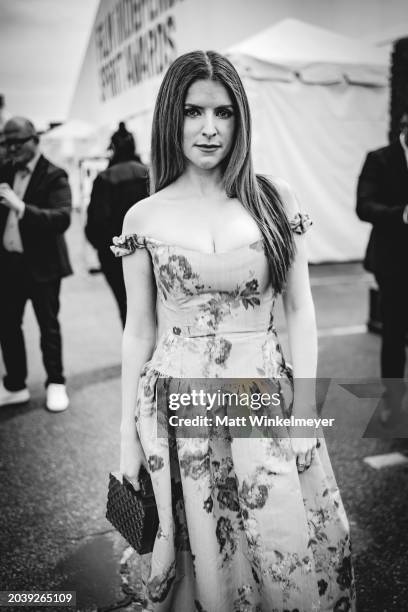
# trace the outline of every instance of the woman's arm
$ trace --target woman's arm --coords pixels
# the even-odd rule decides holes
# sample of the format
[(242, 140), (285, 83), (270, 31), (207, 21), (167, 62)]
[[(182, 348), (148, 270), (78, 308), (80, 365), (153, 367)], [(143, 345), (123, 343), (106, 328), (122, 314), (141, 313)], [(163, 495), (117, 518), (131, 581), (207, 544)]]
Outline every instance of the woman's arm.
[(317, 334), (314, 305), (311, 293), (306, 255), (305, 251), (304, 236), (295, 236), (297, 252), (289, 273), (286, 287), (283, 296), (283, 301), (287, 325), (289, 342), (294, 376), (295, 394), (293, 412), (295, 416), (315, 416), (311, 412), (315, 407), (315, 381), (317, 369)]
[[(307, 256), (304, 235), (295, 234), (296, 252), (294, 261), (289, 271), (283, 298), (294, 377), (294, 393), (293, 416), (301, 418), (316, 417), (315, 390), (315, 382), (317, 370), (317, 334), (315, 312), (310, 285)], [(305, 454), (313, 449), (316, 443), (312, 430), (302, 428), (292, 428), (291, 433), (292, 438), (299, 438), (294, 444), (294, 450), (299, 454)], [(299, 211), (299, 205), (291, 189), (285, 184), (278, 183), (278, 188), (286, 208), (288, 218), (292, 219)], [(298, 460), (298, 465), (304, 459), (300, 456)], [(306, 456), (306, 466), (310, 462)]]
[[(121, 435), (121, 464), (120, 469), (133, 483), (138, 488), (137, 478), (141, 464), (145, 459), (135, 426), (135, 411), (140, 374), (143, 366), (151, 357), (156, 341), (156, 288), (150, 255), (146, 248), (139, 248), (131, 255), (123, 258), (123, 268), (127, 299), (127, 315), (122, 344), (122, 415), (120, 431)], [(124, 219), (123, 234), (130, 234), (140, 231), (141, 224), (138, 213), (131, 209)]]

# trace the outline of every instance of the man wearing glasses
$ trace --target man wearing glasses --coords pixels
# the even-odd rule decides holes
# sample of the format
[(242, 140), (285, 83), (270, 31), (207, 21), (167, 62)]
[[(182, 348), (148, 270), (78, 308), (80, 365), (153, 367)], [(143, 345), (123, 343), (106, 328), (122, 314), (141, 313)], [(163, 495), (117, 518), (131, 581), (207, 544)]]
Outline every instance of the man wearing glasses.
[(0, 311), (0, 341), (6, 373), (4, 380), (0, 384), (0, 405), (23, 403), (29, 401), (29, 392), (26, 386), (27, 369), (25, 348), (22, 326), (23, 315), (26, 302), (31, 299), (36, 318), (39, 325), (44, 366), (47, 374), (46, 387), (46, 407), (55, 413), (65, 410), (69, 404), (63, 372), (61, 333), (58, 319), (60, 286), (62, 278), (72, 273), (67, 248), (63, 234), (70, 225), (71, 203), (71, 194), (66, 173), (49, 162), (39, 151), (39, 138), (33, 125), (27, 118), (15, 117), (5, 123), (4, 133), (8, 162), (0, 168), (0, 284), (1, 288)]

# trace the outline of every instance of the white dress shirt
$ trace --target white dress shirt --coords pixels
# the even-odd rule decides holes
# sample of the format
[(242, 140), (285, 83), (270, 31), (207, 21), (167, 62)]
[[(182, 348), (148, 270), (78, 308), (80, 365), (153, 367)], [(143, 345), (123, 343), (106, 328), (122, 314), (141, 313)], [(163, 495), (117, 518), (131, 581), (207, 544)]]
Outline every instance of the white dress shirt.
[[(10, 209), (7, 219), (3, 237), (3, 246), (7, 251), (21, 253), (24, 251), (18, 223), (24, 214), (24, 210), (20, 213)], [(13, 184), (13, 190), (20, 199), (23, 200), (28, 185), (41, 153), (37, 151), (37, 154), (28, 162), (24, 168), (16, 171)]]

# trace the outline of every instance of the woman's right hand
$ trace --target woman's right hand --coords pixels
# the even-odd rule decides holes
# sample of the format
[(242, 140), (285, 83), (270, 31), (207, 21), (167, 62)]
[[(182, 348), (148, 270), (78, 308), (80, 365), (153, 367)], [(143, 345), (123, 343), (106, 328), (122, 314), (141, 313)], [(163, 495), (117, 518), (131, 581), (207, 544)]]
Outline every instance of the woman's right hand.
[(120, 459), (120, 471), (123, 476), (126, 476), (127, 479), (137, 491), (140, 489), (139, 478), (140, 467), (143, 465), (147, 468), (147, 461), (140, 441), (136, 433), (126, 434), (121, 436)]

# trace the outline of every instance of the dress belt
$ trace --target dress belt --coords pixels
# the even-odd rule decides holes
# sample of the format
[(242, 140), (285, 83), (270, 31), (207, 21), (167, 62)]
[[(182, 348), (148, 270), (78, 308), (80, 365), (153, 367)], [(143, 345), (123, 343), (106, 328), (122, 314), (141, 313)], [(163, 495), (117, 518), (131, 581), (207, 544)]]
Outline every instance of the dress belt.
[(267, 326), (257, 329), (242, 330), (226, 329), (219, 329), (216, 331), (212, 331), (198, 329), (197, 326), (181, 325), (170, 327), (170, 332), (174, 335), (182, 337), (190, 338), (203, 337), (209, 337), (220, 336), (228, 334), (235, 334), (239, 335), (251, 333), (263, 333), (268, 334), (268, 328)]
[(209, 332), (205, 330), (200, 330), (193, 326), (185, 325), (180, 326), (173, 326), (171, 330), (173, 334), (177, 336), (188, 337), (203, 337), (219, 335), (215, 332)]

